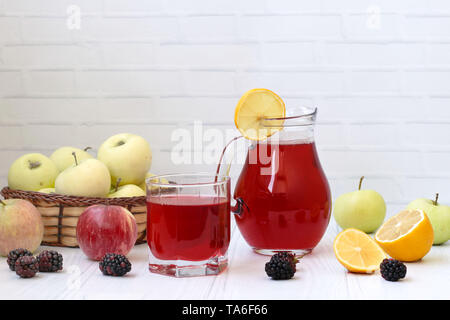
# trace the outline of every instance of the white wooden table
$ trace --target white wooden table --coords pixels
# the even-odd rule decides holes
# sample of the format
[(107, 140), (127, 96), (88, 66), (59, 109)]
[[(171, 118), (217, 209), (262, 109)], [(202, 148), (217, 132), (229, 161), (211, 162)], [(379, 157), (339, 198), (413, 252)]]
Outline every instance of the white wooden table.
[(135, 247), (128, 256), (133, 265), (132, 270), (128, 275), (122, 278), (107, 277), (102, 275), (98, 267), (98, 263), (88, 260), (80, 249), (56, 248), (64, 257), (64, 271), (57, 273), (41, 273), (31, 279), (21, 279), (13, 272), (9, 271), (5, 258), (0, 258), (0, 299), (186, 299), (190, 300), (213, 299), (227, 300), (246, 299), (389, 299), (450, 299), (450, 244), (436, 247), (420, 262), (407, 264), (408, 270), (407, 278), (401, 282), (393, 283), (385, 281), (378, 272), (372, 275), (360, 275), (348, 273), (336, 260), (332, 248), (332, 241), (339, 230), (333, 219), (324, 238), (312, 254), (302, 259), (298, 265), (295, 278), (288, 281), (274, 281), (269, 279), (264, 272), (264, 265), (268, 257), (255, 254), (251, 251), (234, 225), (229, 253), (229, 269), (218, 276), (179, 279), (153, 274), (148, 271), (148, 248), (146, 244)]

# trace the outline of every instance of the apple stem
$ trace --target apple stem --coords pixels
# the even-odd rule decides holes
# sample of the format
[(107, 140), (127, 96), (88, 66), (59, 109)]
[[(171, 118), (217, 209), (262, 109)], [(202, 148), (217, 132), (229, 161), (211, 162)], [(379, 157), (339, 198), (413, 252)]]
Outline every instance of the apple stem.
[(92, 147), (87, 147), (83, 150), (86, 152), (93, 149)]
[(72, 152), (72, 154), (75, 160), (75, 165), (78, 166), (78, 162), (76, 154), (76, 152)]
[(122, 179), (120, 178), (118, 178), (116, 182), (115, 191), (116, 193), (118, 191), (119, 185)]
[(39, 161), (29, 161), (29, 168), (32, 169), (38, 168), (41, 164)]
[(435, 206), (438, 206), (439, 194), (438, 192), (436, 195), (436, 197), (434, 203)]
[(6, 206), (6, 203), (2, 200), (0, 198), (0, 203), (5, 206)]
[(363, 181), (365, 178), (363, 175), (360, 179), (359, 186), (359, 190), (361, 190)]

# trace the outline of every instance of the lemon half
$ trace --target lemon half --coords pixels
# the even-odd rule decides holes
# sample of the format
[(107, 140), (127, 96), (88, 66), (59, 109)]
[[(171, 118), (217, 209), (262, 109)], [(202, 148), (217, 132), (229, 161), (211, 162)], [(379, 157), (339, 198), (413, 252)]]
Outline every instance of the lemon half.
[(375, 239), (382, 248), (393, 258), (401, 261), (410, 262), (417, 261), (421, 259), (431, 250), (434, 239), (434, 232), (430, 221), (425, 212), (421, 210), (405, 210), (386, 221), (376, 233)]
[(357, 229), (350, 228), (343, 231), (337, 236), (334, 242), (334, 252), (339, 262), (351, 272), (368, 274), (373, 273), (379, 269), (381, 263), (387, 256), (381, 247), (367, 234)]

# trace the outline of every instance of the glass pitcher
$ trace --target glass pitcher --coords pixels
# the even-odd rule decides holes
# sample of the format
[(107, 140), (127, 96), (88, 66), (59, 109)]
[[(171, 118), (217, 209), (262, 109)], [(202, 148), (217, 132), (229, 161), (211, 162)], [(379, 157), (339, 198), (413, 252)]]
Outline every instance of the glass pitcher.
[(281, 121), (284, 128), (266, 140), (255, 142), (249, 146), (247, 158), (235, 188), (234, 197), (236, 204), (233, 209), (236, 221), (242, 235), (255, 252), (269, 255), (282, 251), (289, 251), (301, 256), (311, 252), (316, 246), (324, 235), (330, 220), (331, 208), (331, 197), (329, 185), (319, 160), (314, 138), (314, 128), (317, 112), (316, 108), (301, 108), (294, 110), (295, 114), (282, 118), (263, 119), (263, 125), (269, 129), (280, 127)]

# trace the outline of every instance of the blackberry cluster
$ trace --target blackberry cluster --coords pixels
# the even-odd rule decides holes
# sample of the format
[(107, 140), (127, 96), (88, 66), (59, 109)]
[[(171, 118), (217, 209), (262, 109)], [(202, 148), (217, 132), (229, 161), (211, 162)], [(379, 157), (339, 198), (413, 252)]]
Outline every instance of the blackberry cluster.
[(47, 250), (42, 252), (37, 256), (37, 260), (39, 264), (39, 271), (42, 272), (55, 272), (59, 271), (63, 269), (63, 259), (62, 255), (55, 251), (49, 251)]
[(20, 276), (22, 278), (30, 278), (34, 277), (39, 270), (39, 266), (38, 262), (36, 258), (32, 256), (23, 256), (19, 258), (18, 258), (15, 263), (15, 270), (16, 274)]
[(99, 267), (101, 271), (104, 275), (113, 276), (123, 276), (131, 271), (131, 264), (127, 258), (123, 255), (111, 253), (107, 253), (100, 262)]
[(384, 259), (380, 266), (380, 271), (382, 276), (385, 280), (394, 282), (399, 280), (405, 278), (407, 271), (407, 267), (401, 262), (397, 260), (393, 259)]
[(33, 254), (28, 250), (26, 249), (20, 248), (18, 249), (17, 249), (10, 251), (7, 257), (7, 262), (11, 271), (15, 271), (15, 264), (17, 260), (21, 257), (26, 256), (33, 256)]
[(298, 261), (294, 254), (287, 252), (281, 252), (272, 256), (271, 260), (267, 264), (266, 262), (265, 268), (266, 274), (270, 277), (275, 280), (287, 280), (292, 278), (296, 272), (296, 265)]
[(27, 249), (20, 248), (10, 251), (7, 258), (7, 262), (11, 271), (15, 271), (17, 275), (23, 278), (29, 278), (34, 277), (37, 272), (55, 272), (63, 269), (63, 259), (62, 255), (55, 251), (49, 251), (47, 250), (42, 252), (36, 257)]

